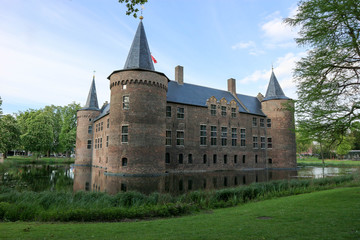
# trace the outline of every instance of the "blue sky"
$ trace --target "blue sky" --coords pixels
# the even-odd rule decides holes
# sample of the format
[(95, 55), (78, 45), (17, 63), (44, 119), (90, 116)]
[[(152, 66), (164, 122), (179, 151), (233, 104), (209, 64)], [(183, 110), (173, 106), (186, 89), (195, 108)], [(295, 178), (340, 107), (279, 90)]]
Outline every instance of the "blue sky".
[[(115, 70), (123, 69), (139, 20), (125, 14), (125, 6), (113, 0), (0, 0), (0, 95), (3, 101), (2, 109), (5, 114), (19, 112), (30, 108), (38, 109), (48, 105), (66, 105), (74, 101), (84, 106), (95, 69), (96, 83), (99, 105), (110, 99), (108, 76)], [(286, 95), (296, 100), (296, 89), (292, 79), (292, 71), (295, 61), (305, 54), (305, 49), (297, 47), (294, 39), (296, 32), (283, 24), (282, 20), (296, 12), (297, 1), (293, 0), (151, 0), (145, 5), (143, 22), (152, 55), (159, 61), (155, 65), (156, 71), (165, 73), (170, 79), (174, 79), (174, 68), (178, 65), (184, 66), (184, 82), (226, 90), (227, 79), (232, 78), (236, 79), (238, 93), (255, 96), (260, 92), (265, 95), (273, 64), (275, 73)]]

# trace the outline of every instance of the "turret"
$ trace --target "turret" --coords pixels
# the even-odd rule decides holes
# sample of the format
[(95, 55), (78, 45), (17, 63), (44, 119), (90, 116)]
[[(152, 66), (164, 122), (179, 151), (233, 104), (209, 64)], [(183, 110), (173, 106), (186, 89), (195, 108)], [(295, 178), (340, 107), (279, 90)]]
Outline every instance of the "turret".
[(165, 119), (166, 97), (168, 82), (168, 78), (162, 73), (155, 71), (150, 52), (143, 24), (141, 19), (132, 44), (125, 64), (124, 69), (115, 71), (109, 76), (111, 93), (109, 156), (107, 172), (123, 175), (141, 175), (161, 173), (165, 172), (165, 136), (166, 128)]
[(294, 113), (289, 108), (293, 107), (293, 101), (285, 95), (279, 84), (273, 71), (272, 72), (270, 80), (265, 97), (261, 102), (262, 110), (267, 117), (267, 168), (296, 168), (296, 147), (295, 136)]
[(95, 83), (95, 77), (94, 75), (92, 82), (89, 92), (86, 104), (82, 109), (78, 110), (77, 115), (77, 121), (76, 144), (76, 156), (75, 165), (91, 165), (92, 163), (93, 140), (93, 133), (94, 129), (93, 124), (95, 118), (100, 115), (100, 110), (98, 106), (98, 102), (97, 97)]

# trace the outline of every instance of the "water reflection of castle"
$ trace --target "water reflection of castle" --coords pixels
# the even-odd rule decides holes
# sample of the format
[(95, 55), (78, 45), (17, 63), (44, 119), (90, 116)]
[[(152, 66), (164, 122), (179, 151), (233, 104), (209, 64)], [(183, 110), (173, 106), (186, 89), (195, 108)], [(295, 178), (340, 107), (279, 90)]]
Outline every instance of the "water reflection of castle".
[(137, 191), (145, 194), (149, 194), (153, 192), (177, 194), (181, 194), (188, 191), (201, 190), (209, 190), (246, 185), (255, 182), (264, 182), (273, 180), (288, 179), (297, 176), (297, 170), (260, 170), (238, 171), (227, 171), (200, 173), (172, 174), (154, 177), (126, 177), (112, 176), (104, 174), (104, 169), (81, 166), (76, 166), (74, 170), (74, 191), (93, 191), (106, 192), (110, 194), (115, 194), (122, 191)]

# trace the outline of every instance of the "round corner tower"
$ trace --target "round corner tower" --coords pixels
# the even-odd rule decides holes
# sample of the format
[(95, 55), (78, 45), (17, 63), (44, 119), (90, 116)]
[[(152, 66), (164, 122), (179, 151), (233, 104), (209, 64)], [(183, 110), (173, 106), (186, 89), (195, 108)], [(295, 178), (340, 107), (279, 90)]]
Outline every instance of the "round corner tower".
[(93, 78), (86, 104), (83, 108), (77, 111), (77, 119), (76, 142), (76, 156), (75, 165), (92, 165), (93, 141), (93, 123), (95, 118), (99, 116), (100, 112), (98, 105), (96, 90), (95, 83), (95, 79)]
[(168, 84), (168, 78), (163, 73), (155, 72), (142, 21), (140, 21), (136, 34), (123, 70), (114, 71), (109, 77), (111, 93), (110, 120), (109, 161), (107, 171), (113, 173), (124, 175), (149, 175), (163, 173), (165, 172), (165, 139), (166, 125), (165, 120), (166, 100), (166, 96)]
[(267, 134), (268, 145), (267, 152), (267, 164), (268, 168), (296, 168), (297, 165), (296, 160), (296, 148), (295, 129), (294, 114), (291, 109), (294, 107), (294, 101), (285, 96), (275, 76), (274, 72), (272, 72), (268, 88), (265, 97), (261, 103), (262, 110), (267, 117), (267, 125), (268, 123)]

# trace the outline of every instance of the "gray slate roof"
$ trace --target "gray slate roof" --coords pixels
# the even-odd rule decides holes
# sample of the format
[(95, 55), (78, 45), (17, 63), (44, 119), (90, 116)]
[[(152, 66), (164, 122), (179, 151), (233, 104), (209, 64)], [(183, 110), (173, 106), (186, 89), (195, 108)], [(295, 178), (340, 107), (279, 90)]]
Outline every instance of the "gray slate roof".
[(95, 77), (93, 77), (93, 79), (89, 92), (87, 100), (85, 106), (80, 110), (99, 110), (98, 101), (96, 92), (95, 81)]
[(146, 36), (144, 28), (142, 21), (140, 21), (133, 41), (130, 50), (125, 64), (124, 69), (143, 69), (155, 71), (154, 66), (152, 60), (151, 55)]
[(291, 99), (287, 97), (286, 97), (279, 83), (278, 82), (276, 77), (273, 71), (272, 72), (270, 80), (265, 97), (263, 100), (264, 101), (278, 99)]
[(168, 85), (167, 100), (169, 102), (177, 103), (196, 106), (207, 107), (206, 103), (209, 98), (213, 96), (219, 101), (220, 99), (225, 98), (229, 102), (232, 100), (236, 101), (239, 108), (239, 112), (259, 115), (266, 116), (261, 110), (261, 104), (259, 100), (255, 97), (248, 96), (240, 94), (237, 94), (237, 96), (242, 103), (249, 111), (249, 112), (245, 110), (234, 96), (230, 92), (222, 90), (215, 89), (207, 87), (184, 83), (180, 85), (175, 81), (169, 81)]

